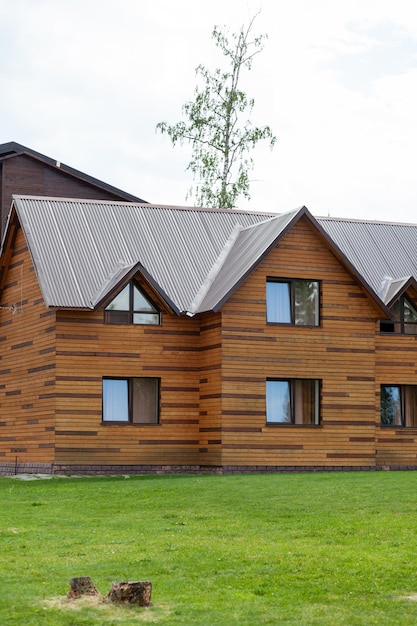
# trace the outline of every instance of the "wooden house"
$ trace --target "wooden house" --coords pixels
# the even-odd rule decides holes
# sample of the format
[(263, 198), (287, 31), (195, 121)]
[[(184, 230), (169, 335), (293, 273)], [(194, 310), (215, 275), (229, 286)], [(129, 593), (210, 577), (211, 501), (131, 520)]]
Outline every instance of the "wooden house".
[(166, 207), (140, 203), (15, 196), (7, 225), (0, 260), (0, 473), (29, 472), (75, 473), (238, 472), (350, 469), (417, 468), (417, 226), (313, 217), (306, 208), (275, 216), (227, 210)]
[(3, 234), (11, 204), (13, 194), (98, 199), (106, 200), (144, 202), (144, 200), (123, 191), (40, 153), (15, 142), (0, 144), (0, 235)]

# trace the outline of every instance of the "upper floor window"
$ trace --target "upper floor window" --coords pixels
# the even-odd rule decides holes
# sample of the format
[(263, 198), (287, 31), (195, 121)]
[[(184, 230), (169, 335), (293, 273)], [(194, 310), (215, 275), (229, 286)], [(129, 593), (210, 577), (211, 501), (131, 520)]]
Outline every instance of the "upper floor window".
[(105, 308), (105, 322), (117, 324), (160, 324), (160, 312), (134, 281), (130, 281), (122, 290)]
[(408, 297), (404, 295), (397, 300), (391, 308), (393, 315), (393, 320), (380, 320), (380, 331), (386, 333), (417, 334), (417, 310)]
[(267, 423), (288, 424), (319, 425), (319, 406), (320, 384), (320, 380), (300, 379), (289, 379), (287, 380), (267, 380), (266, 385), (266, 413)]
[(413, 385), (381, 385), (380, 408), (381, 425), (399, 427), (417, 427), (417, 386)]
[(286, 279), (268, 279), (266, 287), (267, 322), (276, 323), (309, 326), (319, 326), (319, 282), (310, 280)]

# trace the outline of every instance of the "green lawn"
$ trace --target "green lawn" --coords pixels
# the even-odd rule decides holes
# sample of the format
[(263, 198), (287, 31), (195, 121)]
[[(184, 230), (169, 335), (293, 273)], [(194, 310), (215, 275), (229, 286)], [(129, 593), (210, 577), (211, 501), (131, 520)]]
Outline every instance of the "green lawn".
[[(299, 626), (417, 625), (417, 472), (357, 472), (235, 476), (174, 476), (115, 478), (93, 477), (26, 481), (0, 477), (0, 626), (70, 626), (147, 624), (217, 626), (280, 624)], [(149, 580), (153, 583), (152, 607), (145, 609), (66, 600), (70, 577), (89, 575), (102, 595), (108, 592), (113, 581)]]

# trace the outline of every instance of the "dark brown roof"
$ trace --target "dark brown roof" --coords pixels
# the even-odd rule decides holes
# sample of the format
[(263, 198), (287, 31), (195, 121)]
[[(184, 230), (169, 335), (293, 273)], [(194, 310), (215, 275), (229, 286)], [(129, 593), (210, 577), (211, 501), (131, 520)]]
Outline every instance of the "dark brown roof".
[(108, 184), (100, 180), (88, 175), (57, 160), (44, 155), (32, 149), (15, 142), (0, 143), (0, 161), (20, 155), (27, 155), (80, 180), (103, 190), (116, 196), (121, 200), (125, 200), (131, 202), (147, 203), (147, 201), (126, 192)]

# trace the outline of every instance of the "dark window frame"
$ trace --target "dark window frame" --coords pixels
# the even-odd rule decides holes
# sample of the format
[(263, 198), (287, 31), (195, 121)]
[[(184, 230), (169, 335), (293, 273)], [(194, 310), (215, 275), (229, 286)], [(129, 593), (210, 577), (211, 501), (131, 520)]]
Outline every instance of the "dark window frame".
[[(271, 377), (266, 379), (266, 425), (270, 426), (289, 427), (287, 426), (306, 427), (312, 427), (316, 428), (321, 426), (321, 398), (322, 380), (317, 378), (281, 378)], [(288, 383), (290, 395), (290, 415), (291, 421), (287, 422), (284, 421), (268, 420), (268, 398), (267, 383), (277, 382), (283, 382)], [(300, 382), (313, 382), (315, 395), (314, 400), (314, 422), (296, 422), (296, 404), (295, 400), (296, 394), (296, 385)]]
[[(136, 280), (132, 279), (117, 293), (113, 297), (111, 301), (104, 307), (104, 321), (108, 324), (133, 325), (161, 325), (162, 316), (160, 310), (153, 301), (138, 283)], [(127, 286), (129, 289), (129, 309), (124, 310), (120, 309), (108, 309), (112, 303), (123, 291)], [(153, 312), (137, 309), (134, 308), (134, 292), (135, 288), (139, 291), (143, 298), (154, 308)], [(158, 320), (157, 322), (147, 323), (134, 321), (135, 314), (139, 314), (143, 316), (157, 316)]]
[[(277, 283), (289, 285), (290, 311), (291, 321), (287, 322), (271, 320), (268, 319), (268, 302), (266, 299), (266, 312), (267, 324), (287, 326), (315, 328), (320, 327), (321, 323), (321, 281), (314, 279), (284, 278), (267, 276), (266, 283)], [(316, 323), (312, 324), (306, 324), (296, 323), (296, 285), (302, 283), (313, 283), (317, 284), (317, 305)]]
[[(380, 388), (380, 426), (383, 428), (388, 428), (407, 429), (412, 428), (417, 429), (417, 385), (399, 384), (383, 384)], [(400, 423), (383, 421), (383, 389), (386, 388), (398, 389), (399, 395)], [(414, 398), (414, 401), (412, 409), (410, 409), (410, 403)]]
[[(104, 376), (102, 379), (102, 425), (120, 425), (143, 426), (152, 426), (160, 424), (160, 404), (161, 382), (160, 377), (133, 376), (129, 377), (117, 376)], [(128, 397), (128, 419), (115, 420), (105, 419), (104, 381), (108, 380), (127, 381)], [(153, 380), (156, 384), (155, 412), (154, 419), (147, 421), (133, 421), (134, 411), (134, 380)]]
[(403, 294), (394, 302), (391, 308), (394, 309), (394, 307), (398, 308), (398, 313), (397, 315), (398, 319), (394, 320), (380, 320), (380, 334), (396, 334), (417, 335), (417, 322), (409, 322), (405, 321), (405, 312), (406, 304), (417, 312), (417, 306), (407, 295)]

